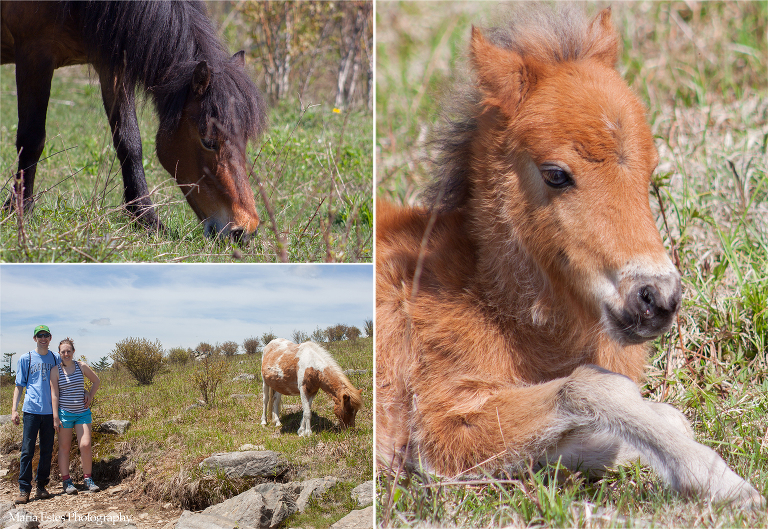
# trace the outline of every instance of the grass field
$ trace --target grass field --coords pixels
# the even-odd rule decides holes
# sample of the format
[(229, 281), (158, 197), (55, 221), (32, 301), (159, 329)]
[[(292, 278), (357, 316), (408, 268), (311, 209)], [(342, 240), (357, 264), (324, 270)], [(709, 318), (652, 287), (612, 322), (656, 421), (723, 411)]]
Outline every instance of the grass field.
[[(156, 159), (154, 140), (158, 124), (151, 103), (144, 104), (139, 117), (148, 186), (169, 233), (161, 236), (149, 235), (134, 227), (122, 208), (122, 179), (101, 99), (97, 76), (85, 67), (73, 66), (55, 71), (48, 110), (46, 146), (36, 174), (35, 191), (42, 194), (33, 212), (23, 219), (23, 231), (15, 214), (0, 212), (0, 260), (8, 262), (103, 262), (128, 261), (177, 262), (282, 262), (370, 262), (372, 258), (372, 112), (352, 109), (335, 112), (332, 106), (291, 96), (269, 111), (270, 126), (262, 139), (249, 146), (248, 158), (254, 165), (253, 188), (261, 224), (257, 237), (249, 246), (238, 246), (226, 241), (205, 239), (201, 225), (173, 180)], [(5, 65), (0, 68), (0, 196), (5, 201), (17, 166), (15, 145), (17, 117), (14, 65)], [(256, 184), (264, 185), (274, 222)], [(247, 66), (257, 81), (260, 74), (249, 57)]]
[[(654, 179), (660, 192), (648, 195), (666, 245), (679, 255), (685, 297), (679, 320), (669, 334), (652, 344), (650, 365), (642, 392), (648, 399), (672, 403), (692, 421), (698, 440), (716, 450), (735, 471), (768, 496), (768, 215), (768, 48), (766, 41), (768, 6), (765, 2), (717, 2), (695, 3), (634, 2), (612, 4), (613, 17), (624, 39), (619, 69), (647, 106), (661, 160)], [(379, 475), (377, 515), (381, 525), (600, 527), (653, 526), (768, 527), (768, 514), (686, 500), (667, 490), (649, 468), (635, 467), (612, 472), (599, 481), (586, 481), (582, 475), (550, 471), (505, 482), (487, 480), (467, 485), (427, 476)], [(495, 4), (447, 2), (381, 3), (377, 7), (377, 195), (402, 203), (418, 203), (420, 190), (430, 178), (429, 150), (424, 143), (439, 119), (441, 98), (450, 98), (450, 86), (463, 75), (470, 24), (486, 27), (500, 23), (509, 9)], [(585, 4), (591, 14), (605, 4)]]
[[(322, 502), (307, 511), (288, 520), (290, 524), (310, 524), (317, 529), (327, 527), (356, 507), (346, 494), (337, 494), (372, 478), (373, 469), (372, 428), (373, 404), (373, 363), (372, 338), (359, 338), (356, 342), (345, 341), (323, 344), (344, 370), (357, 370), (348, 378), (363, 394), (364, 405), (357, 415), (355, 428), (342, 431), (338, 429), (332, 399), (321, 391), (313, 401), (312, 436), (300, 438), (297, 433), (302, 413), (298, 396), (283, 398), (282, 428), (260, 426), (262, 399), (260, 354), (225, 357), (226, 375), (211, 406), (189, 407), (197, 403), (201, 396), (191, 379), (201, 363), (171, 364), (147, 386), (139, 386), (125, 370), (110, 369), (99, 373), (102, 383), (92, 407), (95, 425), (110, 419), (126, 419), (131, 421), (131, 427), (124, 436), (98, 435), (94, 437), (94, 478), (114, 485), (119, 480), (111, 463), (126, 456), (134, 472), (126, 478), (137, 489), (154, 498), (190, 509), (201, 509), (244, 491), (253, 485), (253, 480), (231, 480), (221, 476), (204, 474), (198, 467), (199, 462), (213, 453), (235, 451), (242, 445), (251, 444), (281, 453), (290, 465), (286, 479), (303, 480), (315, 477), (336, 476), (341, 482), (327, 494), (331, 501)], [(0, 431), (0, 440), (13, 436), (21, 438), (21, 428), (6, 424)], [(0, 401), (9, 409), (13, 385), (0, 387)], [(254, 380), (232, 380), (241, 374), (255, 375)], [(52, 477), (58, 480), (58, 471), (55, 464)], [(18, 478), (18, 470), (4, 479)]]

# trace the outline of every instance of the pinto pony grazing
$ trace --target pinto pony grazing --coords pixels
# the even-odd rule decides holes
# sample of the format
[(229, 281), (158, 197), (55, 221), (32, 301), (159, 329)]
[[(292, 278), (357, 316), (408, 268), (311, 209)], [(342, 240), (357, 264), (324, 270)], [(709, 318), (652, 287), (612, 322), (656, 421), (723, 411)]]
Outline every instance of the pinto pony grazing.
[(303, 411), (303, 418), (298, 432), (299, 436), (311, 436), (311, 403), (320, 388), (334, 399), (334, 412), (343, 428), (354, 427), (356, 414), (362, 405), (361, 392), (352, 385), (334, 359), (320, 346), (312, 342), (305, 342), (299, 345), (281, 338), (272, 341), (264, 347), (261, 366), (263, 380), (264, 404), (261, 424), (266, 426), (270, 415), (276, 426), (281, 426), (279, 418), (281, 401), (281, 395), (300, 395)]
[(247, 240), (260, 224), (249, 182), (245, 148), (248, 140), (259, 136), (266, 126), (266, 108), (262, 97), (244, 69), (243, 51), (230, 57), (218, 39), (202, 1), (187, 0), (170, 2), (142, 1), (2, 2), (0, 9), (2, 29), (0, 63), (15, 63), (19, 120), (17, 137), (19, 179), (23, 171), (24, 205), (32, 205), (36, 166), (45, 143), (45, 119), (54, 69), (75, 64), (91, 64), (99, 76), (104, 106), (112, 129), (113, 141), (122, 170), (126, 208), (140, 223), (151, 229), (163, 228), (150, 199), (142, 164), (142, 145), (134, 102), (136, 86), (142, 86), (152, 99), (160, 121), (156, 139), (157, 155), (164, 168), (175, 178), (196, 215), (203, 221), (207, 236), (219, 234)]
[(470, 61), (475, 79), (466, 100), (436, 139), (438, 172), (425, 208), (401, 208), (379, 202), (377, 209), (377, 463), (384, 468), (413, 467), (451, 476), (483, 471), (519, 471), (533, 464), (559, 461), (574, 469), (597, 471), (639, 458), (648, 463), (674, 490), (712, 500), (761, 505), (762, 496), (732, 471), (714, 451), (694, 441), (686, 418), (669, 405), (644, 401), (638, 389), (648, 351), (644, 343), (667, 331), (681, 303), (680, 276), (667, 255), (649, 206), (648, 187), (658, 158), (642, 105), (615, 70), (619, 39), (607, 9), (590, 21), (571, 9), (546, 13), (529, 8), (517, 15), (511, 28), (486, 32), (472, 29)]

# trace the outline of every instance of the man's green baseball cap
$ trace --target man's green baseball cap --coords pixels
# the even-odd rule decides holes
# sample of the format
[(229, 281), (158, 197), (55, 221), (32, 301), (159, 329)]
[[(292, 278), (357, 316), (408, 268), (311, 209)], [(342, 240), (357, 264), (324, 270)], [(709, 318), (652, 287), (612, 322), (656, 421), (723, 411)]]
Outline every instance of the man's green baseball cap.
[(38, 325), (34, 330), (33, 337), (36, 337), (39, 332), (44, 331), (50, 334), (50, 331), (47, 325)]

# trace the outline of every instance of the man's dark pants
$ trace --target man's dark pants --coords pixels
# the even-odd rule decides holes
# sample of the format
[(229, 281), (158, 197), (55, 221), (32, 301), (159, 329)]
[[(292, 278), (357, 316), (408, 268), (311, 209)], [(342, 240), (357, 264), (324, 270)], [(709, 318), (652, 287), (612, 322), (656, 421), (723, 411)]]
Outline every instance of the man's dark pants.
[(23, 434), (22, 449), (20, 459), (20, 466), (19, 487), (22, 492), (32, 492), (32, 461), (34, 454), (36, 441), (39, 433), (40, 449), (40, 455), (35, 480), (38, 488), (44, 487), (49, 483), (55, 430), (53, 423), (53, 415), (39, 415), (31, 413), (23, 413)]

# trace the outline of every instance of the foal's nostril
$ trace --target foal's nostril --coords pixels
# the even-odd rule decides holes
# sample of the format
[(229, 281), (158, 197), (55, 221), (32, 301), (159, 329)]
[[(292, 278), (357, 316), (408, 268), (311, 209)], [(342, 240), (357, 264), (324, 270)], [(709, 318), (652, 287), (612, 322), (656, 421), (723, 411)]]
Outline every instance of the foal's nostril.
[(638, 296), (640, 315), (645, 318), (652, 317), (656, 311), (657, 306), (656, 299), (658, 298), (659, 294), (658, 290), (652, 286), (644, 286), (638, 290)]

